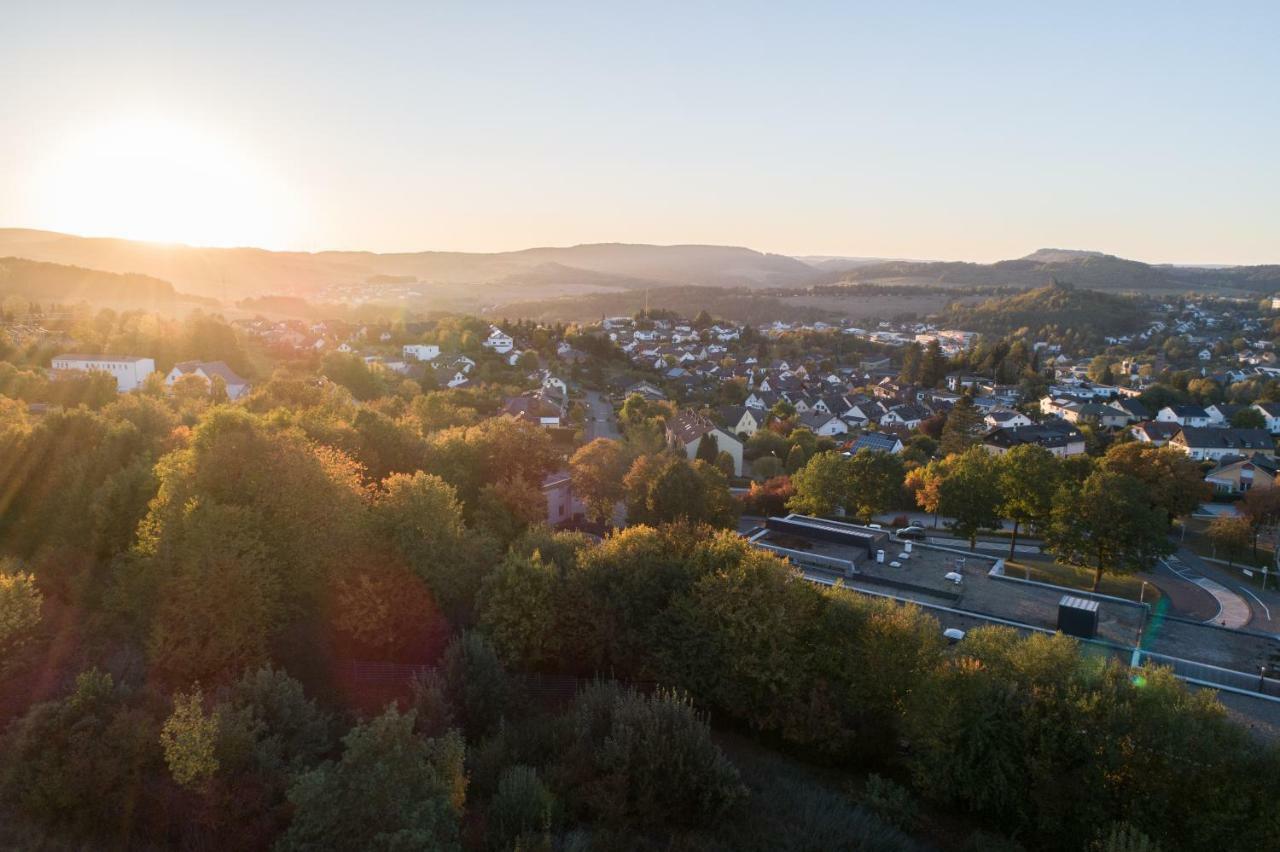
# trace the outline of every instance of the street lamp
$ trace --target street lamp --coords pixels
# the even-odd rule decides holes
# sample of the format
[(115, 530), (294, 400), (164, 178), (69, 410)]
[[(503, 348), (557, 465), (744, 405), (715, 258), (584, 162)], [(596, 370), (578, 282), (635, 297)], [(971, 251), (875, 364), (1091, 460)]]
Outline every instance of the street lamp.
[(1140, 594), (1140, 598), (1139, 602), (1140, 604), (1144, 603), (1145, 594), (1145, 590), (1148, 584), (1144, 579), (1141, 584)]

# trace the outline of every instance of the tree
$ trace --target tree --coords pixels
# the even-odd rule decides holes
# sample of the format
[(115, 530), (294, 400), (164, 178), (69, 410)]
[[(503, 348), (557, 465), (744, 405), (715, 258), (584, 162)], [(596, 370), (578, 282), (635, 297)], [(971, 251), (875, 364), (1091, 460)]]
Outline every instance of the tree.
[(1061, 474), (1058, 460), (1046, 449), (1035, 444), (1023, 444), (1014, 447), (998, 459), (1001, 512), (1003, 516), (1012, 520), (1014, 525), (1010, 543), (1009, 558), (1013, 560), (1020, 524), (1031, 524), (1041, 528), (1048, 523)]
[(1237, 428), (1241, 428), (1262, 429), (1266, 428), (1266, 420), (1262, 412), (1255, 408), (1251, 407), (1245, 407), (1235, 412), (1231, 417), (1230, 422), (1232, 427)]
[(1189, 514), (1211, 497), (1212, 487), (1204, 481), (1203, 471), (1199, 463), (1173, 447), (1154, 447), (1137, 441), (1112, 445), (1100, 462), (1101, 469), (1128, 475), (1147, 484), (1149, 498), (1152, 504), (1163, 511), (1169, 520)]
[(1055, 496), (1051, 519), (1045, 538), (1047, 547), (1063, 563), (1094, 570), (1093, 590), (1097, 592), (1103, 573), (1125, 573), (1148, 569), (1156, 558), (1174, 550), (1167, 536), (1168, 522), (1166, 513), (1152, 504), (1148, 487), (1140, 480), (1126, 474), (1099, 469), (1091, 474), (1078, 489), (1065, 483)]
[(0, 559), (0, 672), (13, 653), (28, 641), (41, 619), (43, 596), (37, 586), (35, 575), (17, 570), (17, 563), (8, 559)]
[(848, 478), (844, 498), (845, 509), (868, 524), (875, 515), (895, 507), (901, 498), (905, 474), (903, 463), (896, 454), (862, 449), (847, 461)]
[(979, 445), (952, 459), (940, 484), (938, 508), (942, 515), (951, 517), (950, 526), (956, 534), (968, 539), (971, 551), (976, 549), (976, 537), (979, 530), (999, 527), (1002, 493), (997, 459)]
[(1238, 505), (1238, 510), (1250, 523), (1252, 538), (1253, 557), (1257, 561), (1257, 540), (1262, 531), (1269, 529), (1274, 530), (1280, 522), (1280, 488), (1273, 487), (1269, 488), (1251, 488)]
[(746, 795), (737, 771), (712, 740), (706, 717), (698, 713), (686, 697), (664, 691), (649, 697), (603, 684), (587, 688), (577, 697), (569, 719), (571, 734), (563, 769), (577, 800), (582, 801), (593, 815), (611, 827), (637, 826), (647, 830), (670, 825), (697, 827), (712, 826)]
[(1101, 354), (1094, 357), (1090, 363), (1087, 372), (1089, 379), (1097, 384), (1110, 385), (1114, 384), (1114, 379), (1111, 367), (1111, 359)]
[(842, 506), (848, 490), (848, 468), (846, 460), (837, 452), (824, 452), (816, 455), (790, 477), (795, 492), (787, 504), (791, 511), (818, 516), (829, 515)]
[(616, 506), (623, 498), (623, 482), (631, 463), (630, 455), (622, 443), (603, 438), (597, 438), (576, 451), (568, 462), (573, 490), (586, 505), (589, 518), (599, 523), (607, 523), (612, 519)]
[(926, 465), (914, 468), (905, 475), (904, 486), (912, 493), (918, 507), (934, 515), (934, 527), (937, 528), (940, 509), (941, 485), (950, 462), (946, 459), (929, 461)]
[(1222, 515), (1217, 517), (1210, 523), (1207, 534), (1212, 543), (1228, 557), (1228, 567), (1232, 567), (1236, 559), (1249, 549), (1254, 539), (1253, 529), (1248, 518), (1240, 516), (1230, 516)]
[(695, 454), (695, 458), (708, 463), (713, 464), (719, 451), (717, 441), (714, 434), (708, 432), (702, 436), (698, 443)]
[(786, 473), (790, 474), (794, 474), (798, 471), (806, 464), (807, 458), (804, 448), (798, 444), (794, 444), (791, 448), (787, 455), (784, 468)]
[(560, 603), (558, 598), (559, 570), (555, 564), (543, 561), (540, 553), (536, 551), (527, 558), (509, 554), (502, 564), (485, 579), (478, 598), (479, 627), (492, 641), (501, 659), (509, 665), (521, 669), (534, 669), (552, 662), (558, 655), (557, 609)]
[(729, 491), (727, 479), (719, 469), (700, 460), (689, 462), (677, 455), (665, 454), (642, 456), (635, 461), (623, 481), (629, 523), (660, 524), (681, 520), (721, 527), (732, 526), (737, 521), (738, 505)]
[(920, 382), (923, 370), (924, 352), (923, 347), (918, 343), (912, 342), (903, 349), (903, 361), (898, 377), (900, 381), (909, 384), (916, 384)]
[(176, 693), (173, 697), (173, 710), (161, 729), (160, 740), (170, 773), (176, 782), (183, 786), (195, 786), (207, 780), (217, 772), (219, 765), (215, 751), (221, 719), (219, 710), (206, 713), (203, 694), (197, 685), (190, 693)]
[(940, 343), (936, 337), (927, 344), (922, 362), (920, 374), (920, 384), (926, 387), (936, 387), (941, 384), (946, 375), (947, 367), (947, 360), (941, 349)]
[(300, 776), (288, 791), (296, 810), (288, 829), (278, 844), (281, 849), (406, 849), (411, 848), (460, 849), (459, 828), (465, 785), (462, 761), (465, 745), (455, 732), (433, 740), (424, 740), (413, 733), (414, 713), (400, 714), (393, 704), (380, 716), (355, 727), (344, 739), (344, 753), (338, 763), (328, 762)]
[(974, 403), (972, 397), (966, 394), (949, 410), (942, 433), (940, 443), (940, 451), (943, 456), (964, 452), (974, 444), (983, 423), (983, 418)]

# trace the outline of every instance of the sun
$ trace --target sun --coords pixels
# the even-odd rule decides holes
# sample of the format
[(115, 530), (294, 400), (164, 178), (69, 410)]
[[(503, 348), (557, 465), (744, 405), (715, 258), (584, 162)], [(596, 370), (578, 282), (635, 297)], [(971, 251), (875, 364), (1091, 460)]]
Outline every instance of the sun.
[(276, 245), (288, 240), (292, 207), (277, 178), (217, 132), (156, 117), (113, 119), (67, 135), (63, 143), (54, 147), (31, 175), (29, 192), (41, 226), (79, 234), (116, 236), (142, 240), (216, 246), (241, 245)]

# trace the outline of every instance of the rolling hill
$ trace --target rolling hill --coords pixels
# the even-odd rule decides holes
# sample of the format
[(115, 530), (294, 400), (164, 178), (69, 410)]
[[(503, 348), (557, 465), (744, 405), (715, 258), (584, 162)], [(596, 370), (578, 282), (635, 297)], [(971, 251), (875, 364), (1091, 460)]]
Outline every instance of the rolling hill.
[(1113, 291), (1170, 291), (1204, 289), (1235, 288), (1269, 291), (1280, 289), (1280, 265), (1223, 267), (1217, 268), (1153, 265), (1098, 252), (1060, 249), (1042, 249), (1021, 258), (993, 263), (892, 261), (861, 266), (831, 274), (830, 281), (977, 286), (985, 285), (1037, 288), (1052, 280), (1068, 282), (1080, 288)]
[(43, 304), (89, 302), (97, 304), (130, 307), (149, 307), (170, 306), (184, 302), (208, 301), (177, 292), (171, 283), (151, 276), (136, 274), (120, 274), (74, 266), (29, 260), (24, 258), (0, 257), (0, 298), (16, 296)]
[(306, 295), (332, 285), (349, 285), (384, 276), (409, 277), (428, 284), (453, 285), (513, 284), (526, 280), (531, 290), (552, 275), (558, 280), (575, 278), (606, 289), (676, 285), (739, 287), (786, 286), (809, 282), (816, 273), (813, 267), (794, 258), (735, 247), (690, 245), (660, 246), (618, 243), (538, 248), (496, 253), (426, 252), (380, 254), (369, 252), (329, 251), (315, 253), (270, 251), (254, 248), (211, 248), (158, 244), (110, 238), (90, 238), (26, 229), (0, 229), (0, 254), (124, 273), (139, 273), (170, 281), (180, 290), (220, 298), (241, 298), (267, 292)]

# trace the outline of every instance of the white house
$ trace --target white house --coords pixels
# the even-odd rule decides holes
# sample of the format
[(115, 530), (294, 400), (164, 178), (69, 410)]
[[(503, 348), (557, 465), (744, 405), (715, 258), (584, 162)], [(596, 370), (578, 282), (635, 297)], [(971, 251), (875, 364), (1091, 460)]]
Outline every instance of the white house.
[(1263, 415), (1265, 422), (1265, 427), (1270, 434), (1280, 434), (1280, 403), (1255, 403), (1252, 407)]
[(126, 392), (141, 387), (147, 376), (156, 370), (154, 359), (127, 355), (115, 356), (68, 353), (55, 356), (52, 360), (51, 368), (55, 371), (87, 372), (92, 371), (108, 373), (115, 378), (118, 392)]
[(581, 500), (575, 496), (572, 490), (571, 477), (567, 471), (550, 474), (544, 478), (541, 489), (547, 500), (547, 524), (553, 526), (571, 520), (574, 516), (584, 514), (586, 509)]
[(403, 346), (402, 351), (402, 357), (407, 360), (415, 360), (425, 362), (431, 361), (440, 356), (440, 349), (438, 345), (430, 344), (408, 344)]
[(249, 390), (249, 382), (237, 374), (223, 361), (204, 362), (200, 361), (178, 362), (165, 377), (165, 384), (171, 388), (179, 378), (188, 375), (193, 375), (203, 379), (208, 383), (212, 382), (215, 376), (220, 377), (224, 384), (228, 398), (232, 400), (237, 400)]
[(501, 354), (505, 354), (510, 352), (514, 346), (514, 341), (512, 337), (496, 327), (491, 327), (489, 335), (482, 343), (483, 346)]
[(812, 412), (801, 416), (800, 421), (801, 425), (807, 428), (817, 436), (828, 437), (845, 434), (849, 431), (848, 425), (842, 420), (831, 414), (819, 412)]
[(742, 476), (743, 444), (735, 437), (717, 426), (708, 418), (690, 409), (684, 409), (668, 425), (666, 430), (668, 444), (676, 448), (681, 448), (689, 459), (695, 459), (699, 444), (704, 436), (709, 435), (715, 440), (717, 452), (727, 452), (733, 460), (733, 471), (735, 476)]

